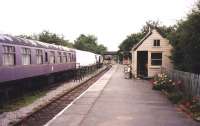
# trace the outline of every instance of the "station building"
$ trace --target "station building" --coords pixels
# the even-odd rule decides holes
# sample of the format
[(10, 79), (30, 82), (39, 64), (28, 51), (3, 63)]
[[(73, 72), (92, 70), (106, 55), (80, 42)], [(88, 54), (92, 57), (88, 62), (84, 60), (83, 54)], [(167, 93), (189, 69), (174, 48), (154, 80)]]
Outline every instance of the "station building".
[(173, 66), (170, 59), (172, 47), (168, 39), (164, 38), (161, 33), (159, 33), (157, 29), (150, 29), (149, 31), (143, 39), (135, 45), (133, 47), (131, 51), (132, 55), (132, 73), (134, 77), (150, 78), (154, 76), (155, 74), (160, 73), (161, 69), (161, 67), (164, 67), (168, 69), (172, 69)]

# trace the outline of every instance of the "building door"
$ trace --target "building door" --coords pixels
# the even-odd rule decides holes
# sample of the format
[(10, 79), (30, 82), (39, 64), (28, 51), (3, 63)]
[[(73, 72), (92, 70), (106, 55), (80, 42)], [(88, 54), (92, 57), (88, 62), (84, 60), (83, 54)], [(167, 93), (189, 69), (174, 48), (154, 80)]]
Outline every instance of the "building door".
[(148, 76), (148, 51), (138, 51), (137, 54), (137, 75), (138, 77), (142, 77), (143, 78)]

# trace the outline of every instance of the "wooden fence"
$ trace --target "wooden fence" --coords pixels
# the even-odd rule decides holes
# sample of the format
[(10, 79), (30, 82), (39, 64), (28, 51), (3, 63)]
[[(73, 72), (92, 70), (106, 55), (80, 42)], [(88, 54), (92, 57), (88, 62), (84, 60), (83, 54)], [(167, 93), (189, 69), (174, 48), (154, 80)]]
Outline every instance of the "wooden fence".
[(192, 73), (180, 71), (178, 70), (169, 70), (165, 68), (161, 68), (161, 73), (166, 73), (169, 77), (171, 79), (176, 82), (178, 82), (184, 85), (183, 93), (188, 97), (198, 96), (199, 98), (200, 94), (200, 75)]

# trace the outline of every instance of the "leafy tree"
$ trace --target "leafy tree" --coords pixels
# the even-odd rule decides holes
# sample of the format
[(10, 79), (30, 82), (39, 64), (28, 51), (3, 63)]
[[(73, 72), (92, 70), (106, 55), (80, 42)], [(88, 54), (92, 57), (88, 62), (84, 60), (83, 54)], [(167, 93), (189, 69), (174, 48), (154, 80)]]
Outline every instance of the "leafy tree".
[(58, 35), (54, 33), (52, 33), (48, 31), (44, 31), (38, 34), (32, 35), (19, 35), (18, 37), (29, 39), (36, 40), (43, 42), (49, 43), (52, 44), (60, 45), (65, 46), (72, 48), (80, 49), (81, 50), (88, 51), (99, 54), (103, 54), (103, 52), (107, 51), (107, 49), (104, 45), (100, 44), (98, 45), (96, 36), (90, 35), (85, 36), (87, 35), (82, 34), (75, 40), (74, 44), (69, 42), (68, 40), (65, 40), (63, 35)]
[(28, 39), (35, 40), (37, 40), (37, 36), (35, 35), (18, 35), (17, 37)]
[(60, 36), (54, 33), (51, 33), (47, 31), (44, 31), (38, 35), (38, 40), (44, 42), (52, 44), (61, 45), (65, 46), (72, 47), (72, 44), (68, 42), (70, 41), (66, 40), (65, 40), (63, 35)]
[(141, 33), (138, 33), (134, 34), (128, 35), (126, 39), (124, 40), (123, 41), (119, 46), (120, 51), (124, 51), (122, 52), (126, 51), (130, 51), (134, 45), (138, 43), (142, 38), (144, 35)]
[(144, 35), (148, 33), (150, 27), (150, 29), (156, 29), (163, 37), (167, 38), (168, 37), (170, 33), (175, 31), (175, 27), (177, 26), (170, 26), (160, 25), (162, 24), (158, 21), (154, 21), (150, 20), (151, 21), (147, 21), (146, 24), (146, 26), (145, 24), (141, 30), (141, 33)]
[(172, 59), (174, 63), (176, 68), (182, 70), (196, 73), (200, 73), (200, 29), (200, 0), (197, 5), (187, 17), (186, 20), (181, 20), (178, 22), (174, 31), (170, 33), (168, 37), (171, 41), (174, 48), (173, 52)]
[(44, 31), (40, 33), (35, 35), (21, 35), (17, 36), (20, 37), (28, 39), (37, 40), (39, 41), (48, 43), (53, 44), (65, 46), (69, 47), (73, 47), (73, 44), (71, 43), (67, 40), (65, 40), (63, 35), (61, 35), (61, 36), (54, 33), (52, 33), (48, 31)]
[(95, 52), (95, 50), (97, 46), (97, 41), (96, 43), (97, 39), (95, 36), (89, 35), (87, 36), (83, 34), (82, 34), (75, 40), (74, 45), (74, 47), (81, 50)]
[(85, 36), (87, 35), (82, 34), (75, 40), (74, 45), (74, 47), (81, 50), (88, 51), (95, 53), (101, 54), (107, 50), (107, 48), (101, 44), (99, 45), (98, 46), (97, 39), (95, 36), (91, 35)]
[(96, 53), (98, 54), (102, 54), (107, 51), (107, 49), (104, 45), (100, 44), (101, 45), (98, 45)]

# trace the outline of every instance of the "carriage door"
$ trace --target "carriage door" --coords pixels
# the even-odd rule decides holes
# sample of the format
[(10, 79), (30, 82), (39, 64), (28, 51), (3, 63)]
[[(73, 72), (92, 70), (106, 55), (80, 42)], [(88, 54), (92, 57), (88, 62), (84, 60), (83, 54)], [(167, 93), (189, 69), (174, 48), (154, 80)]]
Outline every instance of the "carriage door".
[(148, 51), (138, 51), (137, 54), (137, 75), (138, 77), (142, 77), (143, 78), (148, 76)]

